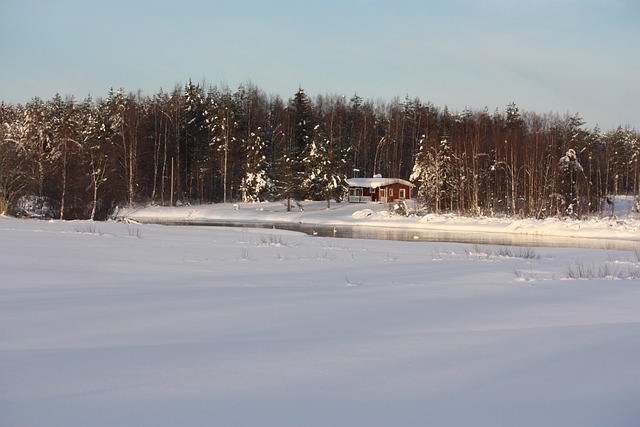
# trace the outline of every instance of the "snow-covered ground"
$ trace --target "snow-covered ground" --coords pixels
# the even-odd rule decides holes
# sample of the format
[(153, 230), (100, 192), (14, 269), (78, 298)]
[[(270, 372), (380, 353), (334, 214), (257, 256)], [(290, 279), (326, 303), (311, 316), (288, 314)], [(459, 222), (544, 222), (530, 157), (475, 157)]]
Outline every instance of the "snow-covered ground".
[[(0, 217), (0, 426), (427, 426), (638, 426), (640, 416), (640, 252), (605, 249), (500, 246), (434, 242), (339, 239), (271, 229), (204, 227), (173, 227), (145, 224), (39, 221)], [(227, 220), (351, 224), (452, 227), (458, 230), (520, 231), (528, 227), (545, 236), (578, 228), (602, 239), (638, 242), (635, 216), (578, 224), (556, 221), (465, 220), (453, 217), (400, 218), (388, 215), (373, 205), (335, 205), (328, 212), (309, 203), (303, 211), (287, 213), (277, 204), (144, 209), (127, 213), (128, 218)]]

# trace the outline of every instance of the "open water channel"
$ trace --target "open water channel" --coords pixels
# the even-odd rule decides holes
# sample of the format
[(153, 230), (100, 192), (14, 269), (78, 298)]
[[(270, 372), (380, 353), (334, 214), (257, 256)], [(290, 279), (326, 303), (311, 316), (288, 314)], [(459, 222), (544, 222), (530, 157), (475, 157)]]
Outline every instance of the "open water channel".
[(172, 221), (163, 220), (155, 223), (167, 225), (232, 227), (274, 229), (302, 232), (313, 236), (324, 237), (383, 240), (463, 243), (485, 245), (499, 245), (529, 247), (568, 247), (613, 250), (640, 251), (640, 244), (634, 241), (605, 239), (523, 235), (506, 233), (476, 232), (453, 232), (412, 228), (376, 227), (281, 223), (251, 222), (229, 222), (202, 220)]

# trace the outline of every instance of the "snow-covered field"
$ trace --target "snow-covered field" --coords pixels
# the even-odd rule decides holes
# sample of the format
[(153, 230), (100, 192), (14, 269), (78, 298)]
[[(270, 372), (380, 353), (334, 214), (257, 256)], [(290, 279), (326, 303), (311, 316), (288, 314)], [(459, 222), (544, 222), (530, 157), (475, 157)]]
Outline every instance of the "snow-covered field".
[[(638, 242), (635, 219), (582, 223), (581, 229), (612, 242), (608, 249), (513, 247), (417, 241), (382, 241), (318, 237), (273, 229), (200, 227), (172, 227), (144, 224), (34, 221), (0, 217), (0, 426), (542, 426), (639, 426), (640, 418), (640, 252), (615, 250), (615, 241)], [(153, 208), (126, 213), (129, 218), (185, 216), (210, 219), (217, 214), (230, 219), (317, 222), (340, 224), (420, 222), (455, 228), (522, 230), (529, 221), (516, 224), (494, 219), (467, 221), (446, 216), (417, 219), (386, 218), (372, 206), (337, 205), (328, 212), (306, 206), (305, 212), (283, 213), (274, 208), (224, 205), (215, 207)], [(578, 225), (540, 222), (528, 226), (543, 235), (566, 233)]]

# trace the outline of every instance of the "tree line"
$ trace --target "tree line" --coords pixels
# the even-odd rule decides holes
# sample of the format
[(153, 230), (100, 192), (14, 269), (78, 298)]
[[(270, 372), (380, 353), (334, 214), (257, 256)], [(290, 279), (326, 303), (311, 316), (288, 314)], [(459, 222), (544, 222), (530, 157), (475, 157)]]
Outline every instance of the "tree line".
[(483, 109), (453, 112), (410, 97), (385, 101), (323, 94), (311, 99), (301, 87), (288, 101), (266, 93), (250, 83), (236, 89), (190, 82), (146, 97), (142, 93), (111, 90), (105, 99), (75, 101), (73, 97), (54, 96), (50, 101), (35, 98), (23, 105), (0, 103), (0, 212), (14, 214), (27, 211), (62, 219), (106, 219), (119, 206), (145, 204), (166, 205), (283, 199), (290, 202), (303, 199), (340, 200), (344, 193), (346, 178), (379, 175), (413, 180), (417, 187), (416, 195), (421, 210), (469, 215), (502, 215), (528, 217), (569, 216), (580, 218), (601, 213), (607, 201), (620, 194), (639, 195), (639, 133), (627, 126), (608, 131), (587, 128), (579, 115), (523, 112), (512, 102), (503, 111)]

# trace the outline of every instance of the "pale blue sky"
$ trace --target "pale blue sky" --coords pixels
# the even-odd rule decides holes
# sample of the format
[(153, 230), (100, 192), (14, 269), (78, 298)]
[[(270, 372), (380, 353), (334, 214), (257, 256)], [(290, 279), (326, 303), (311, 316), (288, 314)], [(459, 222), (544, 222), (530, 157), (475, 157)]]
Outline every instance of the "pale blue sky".
[(448, 1), (318, 0), (176, 0), (0, 0), (0, 101), (23, 104), (35, 96), (50, 100), (53, 94), (104, 97), (111, 87), (151, 94), (189, 81), (225, 84), (234, 90), (249, 80), (267, 93), (290, 98), (301, 85), (310, 96), (329, 93), (351, 96), (356, 92), (365, 99), (390, 101), (395, 97), (416, 97), (453, 110), (490, 108), (503, 111), (508, 103), (514, 102), (523, 110), (539, 112), (579, 113), (591, 128), (598, 124), (604, 130), (627, 124), (640, 130), (640, 0), (454, 0)]

